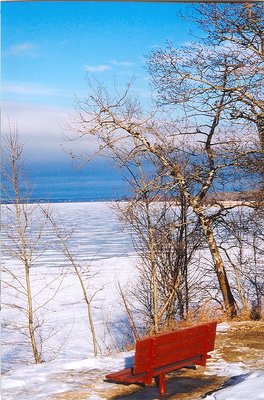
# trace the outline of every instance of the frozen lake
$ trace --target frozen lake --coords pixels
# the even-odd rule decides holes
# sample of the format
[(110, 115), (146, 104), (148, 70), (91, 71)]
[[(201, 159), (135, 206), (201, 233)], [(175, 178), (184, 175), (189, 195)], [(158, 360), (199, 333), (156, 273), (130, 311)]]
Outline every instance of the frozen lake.
[(74, 234), (71, 240), (71, 248), (78, 252), (80, 256), (86, 260), (91, 260), (97, 258), (106, 258), (126, 256), (132, 252), (132, 247), (131, 240), (127, 231), (119, 220), (114, 209), (114, 203), (108, 202), (83, 202), (79, 203), (56, 203), (52, 205), (58, 214), (66, 227), (74, 227)]

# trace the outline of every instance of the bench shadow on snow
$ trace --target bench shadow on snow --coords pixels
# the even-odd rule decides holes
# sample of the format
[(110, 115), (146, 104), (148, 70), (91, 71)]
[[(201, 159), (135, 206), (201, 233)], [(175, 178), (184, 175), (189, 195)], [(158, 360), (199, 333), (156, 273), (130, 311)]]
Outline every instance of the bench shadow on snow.
[(174, 398), (174, 396), (181, 395), (185, 395), (184, 399), (187, 399), (198, 390), (206, 390), (207, 387), (218, 382), (216, 377), (205, 377), (207, 378), (188, 377), (176, 376), (166, 382), (167, 392), (166, 396), (161, 396), (156, 385), (150, 386), (138, 385), (138, 391), (135, 392), (129, 395), (116, 396), (114, 399), (125, 400), (153, 400)]
[[(166, 385), (167, 387), (167, 392), (166, 396), (159, 395), (158, 389), (155, 385), (153, 386), (144, 386), (144, 384), (138, 384), (138, 390), (132, 394), (128, 395), (117, 396), (112, 399), (127, 400), (145, 400), (172, 399), (176, 399), (177, 395), (181, 398), (187, 399), (191, 398), (189, 396), (195, 395), (197, 391), (201, 392), (202, 389), (203, 393), (200, 393), (200, 398), (204, 398), (225, 388), (231, 386), (238, 384), (244, 381), (250, 374), (245, 374), (237, 376), (232, 377), (223, 383), (218, 382), (220, 378), (216, 376), (209, 377), (204, 375), (197, 377), (189, 377), (178, 375), (177, 377), (177, 371), (171, 380), (168, 380)], [(211, 386), (215, 386), (214, 390), (207, 390)]]

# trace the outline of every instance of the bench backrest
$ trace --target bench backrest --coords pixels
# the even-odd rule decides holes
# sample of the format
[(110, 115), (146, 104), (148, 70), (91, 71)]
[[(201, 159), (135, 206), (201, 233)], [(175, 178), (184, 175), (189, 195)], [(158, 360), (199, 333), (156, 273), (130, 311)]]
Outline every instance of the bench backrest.
[(166, 365), (172, 364), (178, 361), (186, 360), (198, 356), (202, 355), (206, 356), (206, 354), (214, 349), (214, 344), (216, 332), (216, 322), (209, 323), (182, 329), (172, 332), (159, 335), (144, 339), (137, 340), (136, 347), (134, 365), (134, 373), (137, 374), (145, 372), (148, 372)]

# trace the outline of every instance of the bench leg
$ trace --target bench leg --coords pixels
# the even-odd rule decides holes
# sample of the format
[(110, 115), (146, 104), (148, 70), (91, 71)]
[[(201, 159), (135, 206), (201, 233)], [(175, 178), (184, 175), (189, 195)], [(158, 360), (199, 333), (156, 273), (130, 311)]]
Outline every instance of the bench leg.
[(165, 373), (163, 373), (159, 375), (159, 390), (161, 396), (166, 395), (166, 378)]

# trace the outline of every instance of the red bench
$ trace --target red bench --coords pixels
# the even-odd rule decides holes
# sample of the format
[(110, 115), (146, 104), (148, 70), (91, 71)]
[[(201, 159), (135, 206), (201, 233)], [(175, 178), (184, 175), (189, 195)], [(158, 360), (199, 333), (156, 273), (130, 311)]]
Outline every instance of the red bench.
[(136, 345), (134, 361), (134, 367), (125, 369), (117, 372), (106, 375), (107, 380), (125, 383), (138, 383), (151, 384), (153, 377), (159, 386), (160, 395), (166, 395), (166, 379), (165, 374), (174, 370), (191, 365), (198, 365), (205, 366), (207, 358), (210, 358), (209, 352), (214, 349), (214, 345), (216, 333), (216, 321), (211, 323), (203, 324), (182, 329), (172, 332), (150, 337), (145, 339), (136, 340)]

